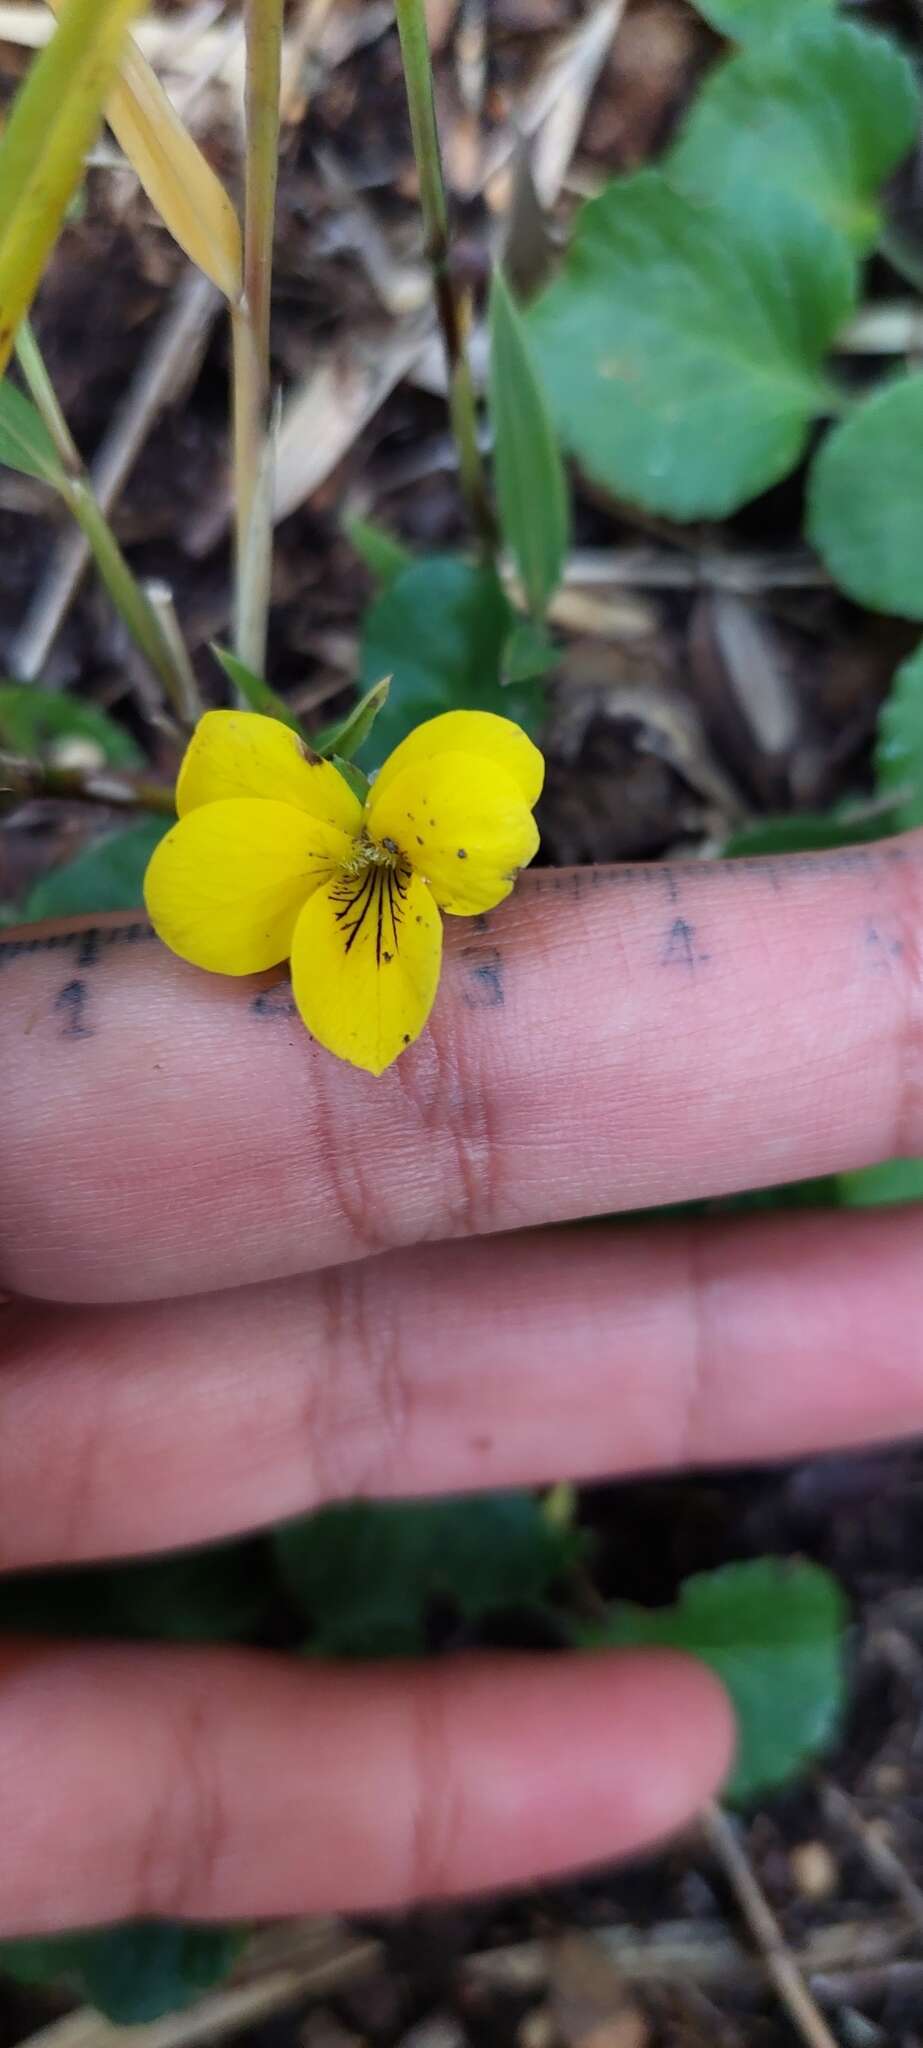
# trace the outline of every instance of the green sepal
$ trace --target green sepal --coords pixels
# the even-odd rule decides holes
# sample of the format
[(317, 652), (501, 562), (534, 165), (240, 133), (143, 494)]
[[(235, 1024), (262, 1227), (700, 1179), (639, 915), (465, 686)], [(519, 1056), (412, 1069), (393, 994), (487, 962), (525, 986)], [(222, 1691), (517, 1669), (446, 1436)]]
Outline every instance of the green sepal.
[(336, 759), (341, 771), (343, 762), (350, 761), (368, 737), (379, 713), (387, 702), (391, 681), (389, 674), (377, 682), (364, 694), (343, 721), (325, 728), (313, 737), (312, 746), (323, 758)]
[(285, 701), (271, 687), (268, 683), (231, 652), (212, 642), (211, 651), (229, 679), (252, 711), (275, 718), (311, 744), (300, 722)]

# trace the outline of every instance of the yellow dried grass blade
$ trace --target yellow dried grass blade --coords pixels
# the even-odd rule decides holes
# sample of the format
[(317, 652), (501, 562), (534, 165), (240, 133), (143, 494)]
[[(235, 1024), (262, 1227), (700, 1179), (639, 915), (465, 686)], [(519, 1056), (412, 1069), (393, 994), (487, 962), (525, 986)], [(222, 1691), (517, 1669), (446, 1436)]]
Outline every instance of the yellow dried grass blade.
[(82, 175), (84, 158), (100, 124), (104, 102), (116, 76), (129, 22), (140, 10), (141, 0), (67, 0), (57, 32), (32, 66), (15, 102), (0, 147), (0, 375), (6, 369), (19, 325), (27, 313), (72, 195)]
[[(148, 196), (170, 233), (194, 264), (233, 302), (240, 294), (242, 272), (241, 234), (238, 217), (226, 190), (177, 113), (151, 65), (131, 38), (124, 53), (120, 76), (107, 100), (105, 116)], [(56, 14), (61, 15), (69, 0), (49, 0)]]

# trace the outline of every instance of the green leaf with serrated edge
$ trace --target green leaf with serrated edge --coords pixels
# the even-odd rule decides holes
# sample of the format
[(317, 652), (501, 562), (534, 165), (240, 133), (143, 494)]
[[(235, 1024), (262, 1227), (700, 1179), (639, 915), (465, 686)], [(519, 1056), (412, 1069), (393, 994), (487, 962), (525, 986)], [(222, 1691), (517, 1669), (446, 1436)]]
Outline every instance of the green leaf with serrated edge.
[(71, 739), (89, 741), (98, 749), (101, 759), (109, 766), (126, 768), (139, 765), (142, 759), (140, 751), (127, 731), (105, 712), (70, 693), (46, 690), (34, 685), (0, 684), (0, 747), (33, 758), (53, 758), (57, 745)]
[(851, 1207), (888, 1206), (923, 1202), (923, 1159), (898, 1159), (838, 1176), (838, 1200), (841, 1205)]
[(524, 322), (499, 269), (494, 272), (490, 296), (490, 343), (489, 400), (494, 442), (494, 476), (503, 536), (516, 561), (528, 608), (534, 618), (541, 619), (562, 574), (569, 543), (569, 504), (565, 472)]
[(838, 585), (851, 597), (872, 609), (923, 620), (923, 556), (920, 537), (923, 532), (923, 372), (889, 382), (862, 403), (826, 437), (813, 464), (808, 485), (808, 535)]
[(782, 194), (766, 195), (756, 222), (684, 200), (656, 171), (614, 182), (581, 210), (564, 271), (529, 311), (528, 324), (558, 429), (588, 475), (618, 496), (679, 519), (725, 516), (784, 476), (798, 461), (812, 418), (830, 403), (821, 360), (852, 306), (853, 266), (841, 242)]
[(920, 100), (911, 64), (888, 38), (812, 10), (806, 19), (765, 43), (734, 56), (716, 68), (697, 95), (679, 137), (663, 166), (670, 178), (701, 203), (734, 209), (746, 224), (769, 193), (783, 193), (863, 253), (874, 244), (881, 221), (879, 194), (883, 181), (912, 147), (919, 126)]
[(307, 738), (301, 723), (291, 709), (263, 678), (259, 676), (233, 653), (212, 642), (210, 650), (251, 711), (274, 717), (294, 731), (303, 739)]
[(346, 514), (342, 521), (344, 532), (366, 568), (382, 589), (388, 588), (398, 575), (414, 563), (413, 553), (377, 524), (354, 515)]
[(732, 833), (722, 849), (724, 858), (748, 858), (782, 856), (788, 853), (820, 851), (876, 841), (891, 835), (900, 829), (894, 807), (882, 807), (846, 807), (826, 813), (797, 813), (755, 820)]
[(338, 757), (342, 761), (351, 760), (370, 735), (375, 722), (387, 703), (392, 679), (389, 675), (383, 677), (362, 695), (346, 718), (314, 735), (312, 745), (317, 752), (328, 758)]
[(6, 378), (0, 379), (0, 463), (21, 473), (54, 485), (62, 475), (61, 461), (51, 436), (34, 404)]
[(23, 921), (33, 922), (46, 918), (141, 907), (143, 896), (143, 877), (153, 851), (173, 822), (169, 817), (149, 817), (94, 844), (47, 875), (32, 888), (23, 905)]
[(451, 557), (433, 557), (406, 570), (369, 610), (364, 622), (360, 655), (360, 684), (369, 688), (384, 672), (392, 675), (390, 696), (364, 749), (366, 768), (378, 767), (398, 743), (421, 722), (446, 711), (460, 709), (490, 711), (517, 721), (533, 736), (539, 731), (544, 709), (544, 692), (536, 681), (504, 687), (501, 680), (504, 653), (515, 619), (494, 572)]
[(748, 45), (766, 40), (780, 31), (797, 25), (808, 15), (816, 13), (829, 14), (834, 10), (836, 0), (692, 0), (692, 4), (703, 19), (718, 32), (737, 42)]
[(785, 1782), (832, 1740), (844, 1699), (842, 1653), (845, 1616), (843, 1596), (833, 1577), (816, 1564), (766, 1558), (702, 1573), (685, 1581), (675, 1606), (657, 1611), (618, 1602), (607, 1620), (583, 1634), (582, 1640), (601, 1647), (668, 1647), (687, 1651), (708, 1665), (728, 1688), (737, 1716), (738, 1749), (728, 1796), (742, 1802)]
[(427, 1616), (433, 1605), (449, 1603), (465, 1621), (474, 1622), (507, 1609), (539, 1605), (578, 1555), (582, 1544), (573, 1531), (552, 1526), (538, 1502), (525, 1494), (487, 1494), (460, 1500), (335, 1507), (276, 1531), (277, 1556), (283, 1579), (310, 1624), (309, 1648), (317, 1653), (347, 1657), (412, 1655), (425, 1647)]
[(87, 2002), (118, 2026), (144, 2024), (187, 2006), (228, 1975), (245, 1939), (243, 1930), (159, 1921), (131, 1923), (80, 1933), (0, 1944), (0, 1969), (28, 1984), (64, 1982), (78, 1986)]
[(6, 368), (18, 328), (28, 309), (74, 192), (82, 176), (84, 160), (101, 123), (104, 104), (117, 76), (128, 27), (143, 0), (69, 0), (65, 17), (32, 65), (15, 99), (0, 145), (0, 375)]
[(908, 830), (923, 824), (923, 648), (923, 644), (898, 668), (879, 716), (874, 757), (877, 787), (882, 796), (894, 799), (895, 830)]

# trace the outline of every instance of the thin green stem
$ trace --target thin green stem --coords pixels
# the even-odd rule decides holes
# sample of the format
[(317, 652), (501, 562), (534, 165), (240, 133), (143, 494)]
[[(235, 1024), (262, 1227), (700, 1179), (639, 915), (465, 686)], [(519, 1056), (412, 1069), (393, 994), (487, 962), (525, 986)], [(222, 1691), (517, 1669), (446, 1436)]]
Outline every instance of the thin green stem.
[(185, 676), (178, 667), (173, 650), (152, 604), (130, 567), (112, 530), (93, 494), (86, 476), (64, 478), (58, 486), (60, 496), (83, 533), (91, 549), (98, 572), (116, 608), (136, 643), (160, 681), (168, 700), (182, 723), (190, 722)]
[(451, 423), (457, 449), (461, 484), (470, 517), (485, 558), (493, 560), (496, 552), (496, 527), (477, 435), (477, 409), (467, 343), (468, 308), (452, 274), (448, 211), (436, 119), (432, 66), (423, 0), (395, 0), (414, 152), (418, 173), (426, 252), (432, 273), (434, 297), (445, 350)]
[(60, 457), (62, 469), (47, 476), (84, 534), (105, 587), (127, 627), (161, 683), (171, 705), (186, 724), (189, 720), (185, 649), (179, 657), (142, 586), (137, 581), (96, 498), (78, 450), (69, 429), (32, 328), (24, 321), (17, 334), (16, 356), (35, 405)]
[(445, 261), (449, 246), (448, 213), (436, 117), (432, 65), (423, 0), (396, 0), (396, 10), (415, 159), (418, 173), (427, 252), (432, 263)]
[(66, 421), (30, 323), (25, 319), (18, 330), (15, 347), (17, 359), (34, 403), (51, 437), (66, 472), (78, 477), (84, 467)]
[(245, 17), (247, 56), (245, 101), (246, 137), (244, 228), (244, 291), (238, 306), (232, 310), (236, 519), (235, 636), (237, 656), (260, 675), (265, 666), (271, 559), (272, 505), (271, 474), (272, 444), (270, 359), (269, 354), (272, 264), (278, 159), (283, 0), (246, 0)]
[(247, 145), (245, 183), (244, 286), (264, 390), (264, 408), (269, 413), (269, 350), (272, 265), (279, 145), (283, 0), (246, 0), (247, 73), (246, 78), (246, 125)]

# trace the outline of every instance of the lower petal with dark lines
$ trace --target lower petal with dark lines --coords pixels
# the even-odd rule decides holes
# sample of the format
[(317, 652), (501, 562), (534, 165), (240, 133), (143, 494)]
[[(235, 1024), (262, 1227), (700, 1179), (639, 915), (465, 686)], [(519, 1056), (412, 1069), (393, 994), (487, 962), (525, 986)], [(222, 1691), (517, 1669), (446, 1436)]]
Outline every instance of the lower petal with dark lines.
[(407, 869), (371, 864), (358, 875), (342, 874), (311, 897), (298, 919), (292, 944), (291, 966), (294, 995), (301, 1017), (314, 1038), (334, 1054), (373, 1074), (380, 1074), (424, 1029), (435, 997), (441, 964), (443, 924), (427, 884)]

